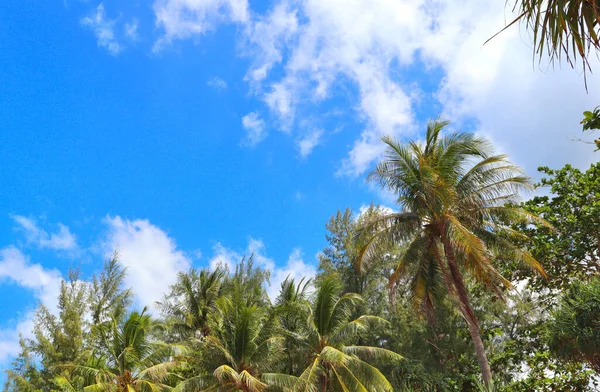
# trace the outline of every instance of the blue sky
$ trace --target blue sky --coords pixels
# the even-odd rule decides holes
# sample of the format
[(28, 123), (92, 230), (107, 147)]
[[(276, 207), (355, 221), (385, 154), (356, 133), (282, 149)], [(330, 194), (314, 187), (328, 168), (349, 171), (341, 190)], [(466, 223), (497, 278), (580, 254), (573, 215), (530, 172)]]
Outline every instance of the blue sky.
[(0, 295), (0, 368), (17, 353), (17, 336), (30, 332), (32, 312), (39, 301), (53, 308), (57, 284), (71, 266), (79, 266), (86, 277), (100, 268), (104, 259), (117, 247), (130, 273), (129, 281), (142, 304), (157, 300), (179, 271), (194, 266), (236, 262), (244, 253), (255, 252), (260, 263), (273, 271), (275, 285), (287, 275), (314, 275), (316, 254), (325, 244), (325, 221), (339, 208), (359, 209), (372, 201), (390, 205), (390, 197), (364, 183), (365, 174), (381, 155), (380, 135), (387, 134), (402, 138), (418, 138), (427, 118), (445, 114), (456, 125), (488, 136), (534, 177), (537, 165), (560, 166), (568, 162), (584, 167), (595, 159), (590, 146), (569, 140), (580, 136), (579, 114), (600, 102), (598, 78), (592, 77), (587, 95), (580, 74), (566, 67), (553, 69), (532, 62), (527, 34), (515, 28), (483, 47), (482, 42), (503, 26), (507, 14), (503, 0), (492, 6), (479, 0), (430, 2), (418, 0), (387, 1), (281, 0), (262, 2), (239, 0), (74, 1), (37, 2), (26, 0), (0, 4)]

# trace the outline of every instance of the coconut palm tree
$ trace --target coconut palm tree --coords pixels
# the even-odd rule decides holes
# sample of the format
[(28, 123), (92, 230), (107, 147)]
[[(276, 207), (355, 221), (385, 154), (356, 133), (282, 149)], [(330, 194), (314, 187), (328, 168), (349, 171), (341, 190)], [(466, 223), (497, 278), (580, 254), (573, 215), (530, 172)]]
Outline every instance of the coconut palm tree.
[(564, 55), (569, 65), (574, 66), (578, 58), (582, 60), (584, 72), (590, 69), (588, 58), (590, 51), (600, 49), (600, 2), (596, 0), (519, 0), (513, 6), (518, 16), (508, 24), (502, 31), (518, 22), (522, 22), (532, 34), (534, 51), (541, 57), (547, 53), (551, 61), (555, 59), (561, 60)]
[(284, 335), (285, 339), (284, 343), (285, 361), (285, 373), (292, 375), (297, 375), (301, 372), (303, 363), (303, 349), (297, 345), (296, 337), (302, 334), (306, 321), (304, 309), (306, 309), (311, 281), (310, 279), (306, 280), (303, 277), (297, 285), (295, 280), (288, 277), (282, 282), (279, 296), (276, 298), (274, 310), (279, 317), (280, 327), (285, 331)]
[(93, 333), (97, 335), (99, 344), (94, 350), (85, 365), (65, 365), (73, 370), (74, 378), (58, 377), (54, 383), (64, 391), (78, 390), (77, 385), (84, 385), (83, 391), (138, 392), (171, 390), (166, 382), (171, 375), (171, 370), (182, 364), (177, 359), (177, 351), (175, 346), (152, 340), (150, 335), (159, 325), (154, 322), (144, 308), (143, 312), (131, 312), (125, 320), (114, 315), (110, 321), (94, 326)]
[[(384, 360), (393, 361), (401, 359), (401, 356), (383, 348), (354, 345), (359, 335), (368, 330), (373, 324), (384, 322), (380, 317), (362, 315), (354, 320), (352, 315), (362, 298), (353, 292), (340, 295), (342, 284), (335, 277), (327, 277), (321, 283), (311, 304), (305, 308), (307, 321), (303, 335), (297, 338), (300, 346), (305, 348), (308, 365), (294, 383), (293, 390), (307, 392), (368, 391), (393, 391), (391, 384), (377, 368), (365, 361), (370, 360)], [(282, 384), (274, 380), (270, 380), (272, 384), (290, 388), (289, 384)], [(281, 381), (289, 382), (289, 378)]]
[(221, 296), (225, 273), (222, 269), (218, 268), (212, 271), (204, 269), (199, 271), (193, 269), (186, 273), (180, 273), (176, 282), (171, 288), (171, 292), (161, 302), (157, 302), (157, 306), (169, 324), (173, 332), (179, 336), (181, 340), (188, 337), (202, 338), (210, 333), (208, 318), (210, 313), (215, 309), (217, 299)]
[(264, 391), (269, 387), (265, 377), (282, 385), (290, 385), (289, 377), (283, 374), (271, 373), (279, 368), (283, 359), (283, 336), (276, 334), (279, 331), (277, 317), (262, 306), (241, 301), (238, 295), (228, 295), (218, 299), (215, 312), (211, 314), (210, 324), (211, 334), (205, 337), (197, 367), (200, 374), (177, 385), (176, 391), (227, 391), (260, 392)]
[(359, 266), (378, 256), (378, 251), (392, 244), (404, 244), (406, 248), (390, 281), (393, 285), (401, 276), (412, 276), (412, 290), (416, 301), (424, 311), (432, 309), (434, 297), (442, 284), (455, 300), (468, 326), (485, 383), (489, 384), (492, 377), (479, 328), (469, 297), (463, 274), (467, 273), (477, 281), (492, 288), (500, 295), (502, 286), (510, 286), (510, 282), (503, 278), (493, 265), (495, 258), (523, 262), (543, 274), (543, 268), (528, 252), (514, 245), (513, 239), (523, 240), (524, 236), (509, 227), (511, 222), (539, 220), (515, 205), (520, 191), (531, 187), (529, 178), (523, 175), (522, 170), (510, 163), (505, 155), (494, 155), (489, 142), (470, 133), (454, 132), (442, 136), (442, 132), (449, 122), (436, 120), (428, 123), (425, 142), (400, 142), (384, 136), (383, 141), (387, 146), (386, 155), (368, 178), (396, 194), (400, 211), (377, 216), (365, 223), (364, 231), (369, 237), (358, 258)]

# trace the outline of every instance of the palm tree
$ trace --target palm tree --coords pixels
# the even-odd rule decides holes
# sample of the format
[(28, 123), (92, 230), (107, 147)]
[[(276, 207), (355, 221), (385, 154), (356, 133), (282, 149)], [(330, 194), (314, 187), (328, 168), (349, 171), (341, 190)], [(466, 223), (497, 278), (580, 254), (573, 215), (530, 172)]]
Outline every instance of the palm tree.
[(401, 211), (378, 216), (365, 224), (364, 231), (369, 237), (358, 258), (360, 266), (377, 256), (379, 250), (393, 244), (405, 244), (406, 248), (389, 283), (394, 284), (402, 276), (412, 276), (412, 291), (422, 310), (431, 310), (436, 292), (442, 283), (456, 301), (468, 327), (485, 383), (489, 384), (492, 377), (480, 332), (479, 326), (471, 305), (463, 274), (467, 273), (477, 281), (490, 287), (500, 294), (502, 286), (511, 286), (493, 266), (494, 255), (500, 259), (521, 261), (545, 275), (543, 268), (528, 252), (514, 245), (513, 239), (523, 240), (523, 235), (510, 228), (510, 222), (539, 220), (513, 204), (518, 198), (520, 190), (531, 188), (530, 180), (522, 174), (522, 170), (510, 163), (505, 155), (494, 155), (488, 142), (470, 133), (454, 132), (442, 137), (441, 132), (449, 123), (445, 121), (434, 120), (428, 123), (425, 143), (412, 142), (402, 143), (385, 136), (382, 141), (388, 145), (386, 156), (370, 175), (369, 180), (377, 181), (381, 186), (395, 193)]
[(162, 302), (157, 302), (157, 306), (169, 324), (171, 328), (180, 338), (193, 337), (200, 338), (209, 334), (210, 330), (208, 320), (210, 312), (214, 311), (217, 299), (221, 296), (225, 273), (222, 269), (218, 268), (212, 271), (204, 269), (199, 272), (193, 269), (186, 273), (180, 273), (176, 283), (171, 288), (170, 294), (164, 298)]
[(534, 50), (541, 59), (546, 52), (552, 61), (556, 59), (560, 60), (564, 54), (568, 63), (573, 67), (578, 57), (582, 60), (584, 73), (590, 66), (588, 60), (589, 53), (593, 48), (596, 52), (600, 47), (600, 3), (596, 0), (518, 0), (513, 8), (519, 15), (502, 30), (503, 31), (518, 22), (523, 22), (533, 35), (533, 42)]
[(110, 321), (94, 326), (93, 334), (97, 334), (99, 343), (85, 365), (65, 365), (72, 369), (75, 375), (71, 380), (59, 376), (54, 382), (64, 391), (77, 390), (76, 385), (83, 385), (85, 391), (136, 392), (171, 390), (165, 383), (171, 375), (171, 370), (182, 364), (177, 359), (175, 346), (152, 340), (150, 335), (152, 331), (159, 327), (144, 310), (140, 312), (133, 312), (124, 320), (114, 315)]
[[(307, 315), (304, 335), (298, 337), (299, 344), (306, 349), (308, 366), (300, 375), (294, 384), (293, 390), (307, 392), (363, 391), (365, 392), (392, 391), (392, 386), (383, 374), (374, 366), (364, 361), (369, 359), (394, 361), (401, 359), (401, 356), (383, 348), (353, 345), (360, 334), (367, 331), (372, 324), (385, 321), (378, 317), (363, 315), (353, 320), (352, 315), (362, 298), (358, 295), (353, 293), (340, 294), (342, 287), (341, 283), (333, 277), (326, 277), (321, 283), (311, 304), (305, 308)], [(275, 381), (271, 381), (275, 385), (289, 387), (289, 384), (282, 385)]]
[(286, 385), (290, 383), (286, 375), (274, 373), (269, 374), (264, 372), (271, 372), (279, 369), (283, 355), (283, 338), (276, 333), (278, 329), (277, 318), (263, 307), (256, 304), (248, 304), (240, 300), (236, 294), (220, 297), (217, 302), (216, 311), (212, 314), (210, 319), (211, 335), (205, 337), (199, 360), (198, 370), (200, 374), (181, 383), (177, 386), (176, 391), (224, 391), (261, 392), (267, 389), (268, 385), (264, 378)]
[(298, 375), (302, 369), (303, 349), (297, 345), (296, 336), (301, 335), (306, 322), (304, 311), (306, 308), (311, 280), (302, 278), (297, 285), (293, 279), (287, 277), (281, 285), (280, 293), (276, 299), (274, 310), (279, 317), (280, 324), (283, 331), (285, 331), (284, 351), (286, 356), (284, 369), (286, 373), (292, 375)]

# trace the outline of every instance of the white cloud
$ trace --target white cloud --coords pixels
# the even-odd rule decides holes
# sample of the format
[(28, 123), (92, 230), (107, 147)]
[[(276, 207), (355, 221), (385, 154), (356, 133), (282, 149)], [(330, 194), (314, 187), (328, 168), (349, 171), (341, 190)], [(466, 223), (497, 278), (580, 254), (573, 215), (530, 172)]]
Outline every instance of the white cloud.
[(235, 270), (235, 266), (240, 262), (243, 256), (232, 250), (225, 247), (220, 243), (216, 243), (213, 247), (213, 256), (209, 262), (209, 267), (214, 270), (218, 267), (226, 268), (228, 271), (232, 272)]
[(249, 257), (252, 255), (255, 263), (263, 268), (270, 270), (273, 270), (275, 265), (274, 261), (266, 256), (266, 249), (263, 241), (250, 237), (246, 248), (242, 255), (234, 250), (227, 248), (220, 243), (216, 243), (213, 247), (213, 256), (209, 262), (210, 269), (214, 269), (219, 265), (226, 268), (232, 273), (235, 269), (236, 265), (245, 257)]
[(289, 131), (295, 115), (295, 106), (297, 98), (295, 98), (294, 89), (296, 82), (294, 78), (287, 78), (283, 81), (272, 84), (269, 92), (264, 95), (264, 100), (273, 112), (277, 113), (282, 123), (282, 131)]
[(245, 45), (246, 54), (253, 58), (253, 63), (247, 74), (246, 79), (251, 82), (255, 82), (263, 80), (274, 65), (283, 62), (283, 53), (292, 38), (297, 31), (298, 27), (298, 22), (295, 10), (291, 9), (289, 2), (282, 2), (274, 6), (274, 8), (264, 16), (259, 15), (255, 21), (247, 26)]
[(266, 269), (273, 271), (275, 268), (275, 264), (274, 260), (266, 256), (266, 248), (263, 241), (259, 239), (255, 239), (250, 237), (246, 251), (248, 255), (252, 255), (254, 262)]
[[(59, 271), (46, 269), (39, 264), (32, 264), (26, 256), (19, 249), (12, 247), (8, 247), (0, 250), (0, 285), (4, 280), (9, 280), (26, 289), (31, 290), (38, 300), (52, 311), (55, 311), (58, 301), (58, 295), (62, 278)], [(19, 346), (18, 342), (20, 333), (26, 337), (31, 335), (33, 327), (33, 319), (35, 314), (33, 311), (27, 313), (16, 326), (14, 329), (6, 329), (0, 330), (0, 364), (18, 354), (19, 350)]]
[(300, 157), (305, 158), (309, 155), (316, 146), (320, 143), (323, 133), (323, 129), (315, 129), (306, 135), (297, 142), (297, 145), (299, 152)]
[(281, 284), (288, 276), (297, 280), (304, 277), (308, 279), (316, 276), (316, 269), (314, 265), (308, 264), (303, 261), (301, 249), (295, 249), (293, 250), (284, 266), (277, 266), (274, 260), (268, 257), (266, 251), (266, 247), (262, 240), (250, 237), (246, 248), (243, 255), (218, 243), (213, 248), (213, 256), (209, 262), (209, 266), (213, 269), (220, 265), (228, 268), (229, 271), (234, 271), (236, 266), (242, 259), (244, 255), (248, 258), (251, 254), (255, 263), (265, 269), (271, 271), (270, 285), (265, 288), (271, 300), (275, 300), (279, 292)]
[(132, 40), (137, 40), (138, 38), (138, 32), (139, 22), (138, 20), (134, 18), (131, 22), (125, 24), (125, 36)]
[[(595, 161), (592, 147), (568, 140), (581, 135), (580, 121), (582, 111), (595, 106), (600, 102), (600, 79), (594, 78), (588, 79), (590, 95), (586, 95), (581, 74), (567, 66), (544, 70), (532, 58), (529, 35), (517, 27), (511, 28), (482, 47), (482, 42), (496, 32), (504, 25), (503, 4), (484, 5), (471, 0), (468, 7), (462, 7), (449, 1), (441, 12), (447, 16), (439, 19), (439, 36), (443, 31), (461, 31), (445, 45), (432, 38), (427, 43), (428, 56), (443, 65), (446, 75), (439, 92), (439, 97), (449, 117), (461, 123), (474, 118), (478, 123), (478, 131), (492, 139), (501, 150), (510, 154), (513, 160), (524, 167), (529, 175), (535, 175), (537, 166), (546, 165), (557, 167), (569, 163), (583, 167)], [(461, 30), (456, 21), (451, 21), (451, 15), (460, 15), (464, 18), (476, 21), (468, 31)]]
[(92, 14), (81, 19), (80, 22), (83, 26), (90, 28), (94, 33), (97, 39), (98, 46), (106, 49), (111, 54), (115, 56), (119, 54), (123, 50), (123, 46), (118, 41), (115, 36), (114, 26), (116, 21), (106, 18), (105, 11), (103, 3), (100, 3), (96, 9), (95, 13)]
[[(561, 165), (568, 161), (581, 165), (589, 164), (594, 157), (590, 147), (580, 143), (569, 142), (568, 137), (579, 137), (579, 119), (583, 110), (595, 106), (600, 100), (600, 80), (590, 78), (590, 95), (586, 94), (581, 76), (566, 66), (562, 69), (536, 70), (532, 58), (528, 35), (515, 26), (485, 46), (483, 42), (504, 26), (513, 17), (504, 2), (490, 4), (477, 0), (428, 2), (424, 0), (407, 0), (403, 2), (358, 0), (350, 2), (339, 0), (295, 2), (280, 0), (265, 15), (256, 17), (246, 32), (244, 54), (252, 55), (252, 64), (246, 77), (252, 88), (282, 120), (284, 129), (291, 130), (294, 119), (316, 110), (323, 100), (337, 95), (340, 87), (350, 86), (357, 93), (353, 99), (355, 109), (365, 125), (337, 173), (354, 176), (364, 173), (384, 150), (379, 138), (384, 134), (411, 137), (424, 130), (416, 126), (414, 106), (430, 98), (430, 108), (440, 107), (451, 119), (460, 124), (474, 121), (481, 132), (499, 144), (500, 149), (508, 152), (531, 173), (538, 164)], [(430, 111), (429, 116), (434, 117), (440, 113)], [(424, 80), (430, 85), (423, 91)]]
[(122, 265), (127, 268), (127, 277), (126, 284), (132, 288), (134, 293), (142, 305), (150, 305), (159, 300), (168, 289), (171, 284), (175, 283), (178, 272), (188, 270), (191, 265), (191, 260), (184, 252), (178, 249), (175, 241), (159, 228), (153, 225), (147, 220), (130, 220), (117, 217), (106, 217), (104, 221), (108, 228), (105, 241), (103, 245), (105, 253), (109, 256), (116, 248)]
[(199, 260), (202, 258), (203, 254), (201, 250), (202, 249), (196, 249), (191, 252), (191, 253), (194, 259)]
[(227, 83), (222, 79), (216, 76), (215, 76), (208, 78), (207, 85), (210, 87), (219, 91), (224, 90), (228, 87)]
[[(312, 102), (316, 103), (331, 96), (333, 85), (343, 84), (349, 81), (358, 87), (358, 104), (356, 108), (365, 121), (365, 129), (340, 171), (346, 174), (358, 174), (381, 153), (379, 137), (384, 133), (398, 134), (409, 131), (412, 118), (410, 99), (401, 86), (390, 74), (390, 64), (395, 60), (411, 61), (412, 45), (398, 44), (398, 36), (409, 42), (418, 32), (422, 23), (418, 20), (420, 4), (412, 2), (366, 1), (345, 2), (338, 0), (325, 1), (309, 0), (298, 4), (298, 8), (290, 9), (286, 0), (276, 5), (287, 12), (280, 11), (280, 19), (295, 22), (302, 18), (303, 22), (293, 27), (294, 36), (279, 34), (281, 28), (275, 24), (267, 32), (258, 29), (251, 31), (255, 35), (250, 42), (269, 42), (269, 45), (254, 45), (258, 64), (267, 64), (267, 70), (274, 63), (281, 62), (282, 45), (289, 53), (287, 61), (283, 61), (284, 75), (281, 80), (265, 82), (268, 86), (263, 98), (272, 110), (288, 123), (293, 120), (297, 105)], [(280, 41), (273, 43), (261, 37), (275, 38)]]
[(164, 31), (164, 35), (154, 44), (154, 50), (158, 51), (176, 39), (183, 39), (198, 36), (214, 28), (217, 24), (227, 22), (235, 22), (242, 23), (247, 21), (249, 16), (248, 5), (247, 0), (156, 0), (153, 6), (156, 18), (156, 26)]
[(244, 142), (242, 143), (251, 147), (252, 147), (259, 143), (265, 139), (267, 135), (265, 128), (265, 123), (258, 112), (251, 112), (242, 117), (242, 124), (244, 128), (247, 132)]
[[(384, 205), (380, 205), (376, 208), (381, 212), (386, 214), (390, 214), (396, 212), (398, 212), (397, 211), (390, 207)], [(362, 204), (359, 209), (359, 213), (358, 215), (360, 216), (367, 212), (371, 206), (366, 204)]]
[(56, 250), (75, 251), (78, 247), (75, 235), (71, 233), (68, 227), (60, 223), (58, 225), (58, 232), (50, 233), (40, 228), (35, 220), (17, 215), (11, 216), (18, 225), (18, 229), (24, 232), (28, 242), (33, 243), (41, 248), (44, 248)]
[(19, 343), (20, 335), (24, 337), (31, 337), (33, 330), (33, 321), (35, 316), (35, 312), (30, 312), (13, 328), (0, 329), (0, 365), (6, 363), (10, 360), (18, 355), (20, 351), (20, 347)]
[(307, 280), (316, 277), (316, 269), (314, 265), (308, 264), (303, 260), (303, 254), (299, 248), (293, 250), (289, 257), (285, 266), (275, 268), (271, 274), (270, 285), (267, 289), (267, 292), (271, 300), (275, 300), (279, 293), (280, 292), (281, 284), (286, 278), (294, 279), (298, 283), (303, 277)]

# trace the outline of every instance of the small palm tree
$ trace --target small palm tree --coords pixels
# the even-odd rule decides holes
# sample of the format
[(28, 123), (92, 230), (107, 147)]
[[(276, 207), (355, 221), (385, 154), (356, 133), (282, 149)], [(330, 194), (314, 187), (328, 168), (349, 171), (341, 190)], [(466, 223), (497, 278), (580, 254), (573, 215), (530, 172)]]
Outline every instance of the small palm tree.
[(55, 383), (64, 391), (73, 391), (78, 390), (77, 385), (84, 385), (83, 391), (137, 392), (170, 390), (171, 388), (165, 383), (171, 375), (171, 370), (180, 365), (176, 359), (176, 347), (160, 342), (152, 341), (150, 335), (152, 331), (159, 327), (144, 310), (140, 313), (134, 311), (125, 319), (115, 316), (108, 322), (95, 326), (93, 332), (97, 335), (99, 343), (85, 365), (65, 365), (73, 369), (74, 377), (68, 380), (63, 377), (56, 378)]
[[(383, 348), (354, 345), (360, 333), (367, 331), (373, 323), (385, 322), (380, 317), (362, 315), (354, 320), (351, 316), (362, 299), (359, 295), (352, 293), (340, 295), (342, 284), (333, 277), (327, 277), (321, 283), (311, 304), (306, 308), (307, 316), (304, 336), (298, 337), (299, 344), (307, 350), (308, 365), (294, 383), (293, 390), (310, 392), (365, 391), (363, 392), (392, 391), (392, 386), (383, 374), (374, 366), (366, 362), (366, 360), (384, 360), (393, 361), (401, 359), (401, 356)], [(272, 380), (272, 384), (290, 387), (277, 382)]]
[(245, 303), (235, 296), (224, 296), (217, 301), (216, 312), (210, 317), (211, 335), (205, 337), (199, 360), (199, 370), (201, 374), (184, 381), (177, 386), (176, 391), (224, 391), (261, 392), (267, 389), (268, 385), (264, 378), (286, 384), (287, 375), (273, 373), (265, 373), (278, 369), (283, 356), (283, 338), (275, 333), (278, 331), (277, 319), (264, 308), (258, 305)]
[(390, 281), (394, 285), (401, 276), (411, 276), (413, 294), (421, 309), (430, 312), (436, 294), (442, 284), (456, 301), (467, 324), (486, 385), (491, 382), (491, 374), (478, 323), (472, 308), (463, 275), (465, 271), (477, 281), (492, 288), (500, 295), (502, 286), (511, 286), (494, 267), (494, 258), (520, 261), (545, 275), (543, 268), (528, 252), (514, 245), (514, 239), (523, 240), (524, 236), (510, 227), (512, 222), (542, 221), (514, 205), (521, 190), (530, 188), (530, 180), (522, 174), (521, 169), (510, 163), (505, 155), (494, 155), (488, 142), (469, 133), (457, 132), (442, 136), (441, 132), (450, 123), (436, 120), (428, 123), (425, 143), (412, 142), (402, 143), (387, 137), (383, 138), (388, 147), (386, 155), (369, 177), (396, 194), (400, 211), (381, 215), (367, 222), (363, 229), (369, 238), (358, 257), (358, 264), (363, 265), (378, 256), (380, 250), (394, 244), (405, 244), (406, 248)]
[(171, 288), (171, 293), (160, 302), (157, 302), (157, 306), (169, 324), (172, 331), (181, 338), (194, 337), (198, 338), (209, 335), (210, 331), (208, 319), (210, 313), (214, 311), (217, 299), (221, 296), (225, 273), (222, 269), (218, 268), (212, 271), (203, 269), (199, 272), (193, 269), (186, 273), (180, 273), (176, 283)]

